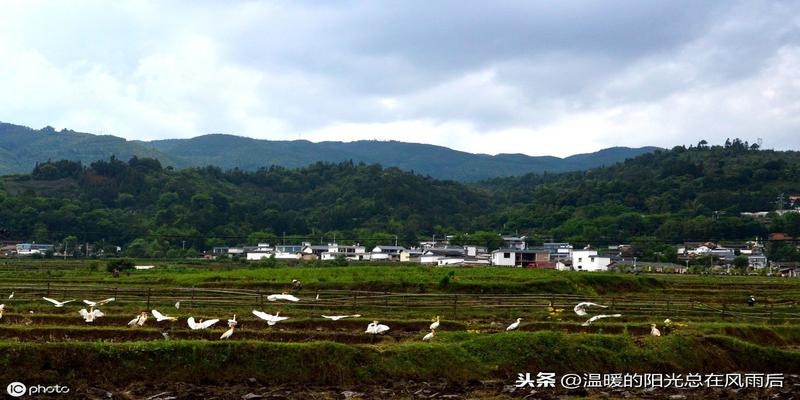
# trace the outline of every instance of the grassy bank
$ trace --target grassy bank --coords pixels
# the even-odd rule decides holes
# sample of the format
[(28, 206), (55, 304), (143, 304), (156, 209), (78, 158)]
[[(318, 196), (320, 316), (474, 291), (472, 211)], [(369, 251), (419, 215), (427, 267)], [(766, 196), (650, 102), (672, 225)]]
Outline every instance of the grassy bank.
[(495, 378), (512, 380), (520, 372), (687, 372), (720, 372), (743, 371), (800, 373), (800, 353), (758, 346), (725, 336), (677, 336), (636, 338), (628, 335), (566, 334), (554, 332), (515, 332), (480, 336), (459, 341), (370, 345), (351, 345), (327, 342), (295, 343), (288, 344), (254, 341), (171, 341), (114, 343), (92, 342), (57, 343), (22, 343), (0, 342), (0, 380), (11, 380), (79, 384), (127, 384), (135, 381), (222, 384), (254, 378), (264, 383), (296, 382), (312, 385), (330, 385), (364, 383), (387, 383), (399, 380), (446, 380), (451, 382)]

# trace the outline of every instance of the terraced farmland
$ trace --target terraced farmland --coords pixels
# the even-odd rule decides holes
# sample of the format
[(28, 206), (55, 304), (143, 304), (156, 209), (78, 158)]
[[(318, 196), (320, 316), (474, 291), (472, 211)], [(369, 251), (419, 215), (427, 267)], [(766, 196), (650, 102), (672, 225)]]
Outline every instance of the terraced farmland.
[[(201, 389), (203, 397), (238, 398), (245, 394), (305, 398), (341, 397), (348, 390), (372, 397), (391, 387), (393, 397), (425, 397), (429, 386), (458, 397), (523, 397), (529, 393), (509, 389), (519, 372), (723, 372), (800, 373), (800, 280), (760, 277), (729, 277), (564, 273), (518, 269), (407, 267), (292, 267), (257, 269), (225, 264), (164, 264), (147, 271), (135, 271), (116, 278), (91, 263), (61, 263), (50, 261), (0, 265), (0, 302), (6, 305), (0, 324), (0, 360), (2, 380), (68, 384), (85, 397), (145, 398), (167, 391), (166, 397), (192, 398)], [(593, 301), (609, 307), (590, 311), (623, 316), (599, 321), (587, 326), (571, 309), (579, 301)], [(99, 307), (106, 315), (89, 324), (78, 315), (82, 299), (96, 300), (113, 296), (116, 301)], [(179, 320), (158, 322), (152, 317), (141, 327), (128, 327), (126, 323), (142, 311), (156, 309)], [(650, 337), (650, 323), (663, 327), (666, 317), (684, 325), (661, 337)], [(200, 319), (219, 318), (222, 322), (207, 330), (190, 330), (185, 320), (190, 316)], [(290, 317), (272, 327), (250, 313), (255, 309)], [(363, 330), (373, 319), (392, 327), (385, 335), (367, 335)], [(231, 339), (219, 341), (226, 320), (236, 314), (239, 323)], [(421, 340), (435, 315), (443, 320), (431, 344)], [(298, 303), (268, 301), (267, 295), (288, 291), (300, 298)], [(361, 314), (358, 318), (330, 321), (320, 315)], [(41, 299), (78, 300), (59, 309)], [(523, 318), (520, 328), (510, 333), (504, 329), (517, 318)], [(594, 395), (553, 390), (539, 395)], [(754, 307), (744, 304), (750, 293), (759, 299)], [(291, 279), (300, 279), (302, 288), (293, 288)], [(709, 392), (695, 391), (689, 396), (709, 396)], [(562, 312), (550, 312), (549, 303)]]

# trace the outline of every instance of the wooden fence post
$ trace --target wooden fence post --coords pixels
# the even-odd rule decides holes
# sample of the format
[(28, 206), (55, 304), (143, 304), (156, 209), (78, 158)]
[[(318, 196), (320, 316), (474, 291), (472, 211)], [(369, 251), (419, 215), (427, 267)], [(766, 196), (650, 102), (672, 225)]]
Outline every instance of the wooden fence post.
[(49, 281), (47, 283), (47, 296), (50, 296), (50, 285), (51, 285)]
[(726, 316), (727, 303), (723, 302), (722, 307), (722, 319), (725, 320)]

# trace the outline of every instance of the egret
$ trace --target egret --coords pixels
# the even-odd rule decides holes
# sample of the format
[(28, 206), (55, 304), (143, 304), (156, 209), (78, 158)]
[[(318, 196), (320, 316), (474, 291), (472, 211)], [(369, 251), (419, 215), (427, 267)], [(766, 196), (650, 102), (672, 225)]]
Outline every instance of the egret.
[(431, 331), (438, 329), (438, 328), (440, 324), (440, 317), (438, 316), (436, 316), (436, 321), (432, 323), (429, 327)]
[(315, 297), (315, 300), (319, 301), (320, 299), (320, 295), (317, 293)]
[(252, 310), (252, 313), (261, 319), (267, 321), (268, 325), (271, 326), (275, 325), (278, 322), (288, 319), (288, 317), (279, 317), (279, 311), (274, 315), (269, 314), (265, 312), (256, 310)]
[(227, 322), (228, 322), (229, 329), (223, 333), (220, 337), (220, 339), (226, 339), (232, 336), (233, 333), (235, 328), (238, 323), (236, 320), (236, 315), (234, 314), (233, 318), (228, 320)]
[(54, 304), (55, 307), (59, 308), (63, 307), (67, 303), (75, 301), (74, 299), (68, 300), (61, 302), (58, 301), (47, 297), (43, 297), (41, 298), (53, 304)]
[(3, 312), (4, 310), (5, 304), (0, 304), (0, 318), (1, 320), (3, 316)]
[(175, 304), (175, 308), (178, 309), (180, 308), (180, 301), (177, 301)]
[(381, 334), (391, 329), (386, 325), (380, 324), (379, 324), (377, 320), (369, 324), (365, 333), (376, 334)]
[(428, 341), (432, 340), (435, 335), (435, 331), (433, 330), (431, 330), (431, 332), (425, 335), (422, 340), (424, 341)]
[(579, 316), (583, 316), (587, 315), (587, 313), (585, 309), (586, 307), (595, 306), (603, 308), (607, 308), (607, 306), (589, 302), (582, 302), (577, 304), (574, 308), (574, 312)]
[(281, 294), (274, 294), (270, 295), (267, 297), (268, 301), (286, 300), (289, 301), (296, 302), (300, 299), (292, 295), (284, 293)]
[(164, 320), (174, 321), (178, 319), (175, 317), (166, 316), (154, 309), (150, 311), (154, 317), (155, 317), (157, 322), (166, 321)]
[(83, 302), (91, 307), (93, 307), (106, 304), (115, 301), (115, 298), (111, 297), (113, 298), (109, 298), (101, 300), (96, 302), (84, 299)]
[(214, 319), (203, 321), (201, 318), (200, 322), (196, 322), (193, 317), (188, 317), (187, 322), (188, 326), (193, 330), (199, 330), (206, 329), (210, 327), (219, 322), (219, 319)]
[(334, 320), (335, 321), (346, 318), (357, 318), (362, 316), (359, 314), (355, 314), (353, 315), (335, 315), (333, 316), (321, 315), (321, 317), (328, 319)]
[(506, 331), (510, 331), (514, 330), (518, 328), (522, 319), (517, 317), (516, 322), (515, 322), (509, 325), (506, 329)]
[(131, 320), (127, 325), (130, 326), (143, 326), (146, 321), (148, 318), (148, 316), (146, 312), (141, 312), (138, 316)]
[(15, 293), (13, 290), (12, 292), (9, 296), (8, 299), (13, 299), (15, 295)]
[(94, 321), (97, 317), (98, 318), (103, 316), (106, 315), (99, 310), (93, 308), (95, 307), (90, 307), (90, 310), (88, 311), (85, 309), (80, 309), (79, 314), (84, 318), (85, 322), (90, 323)]
[(600, 319), (607, 318), (618, 318), (622, 316), (621, 314), (613, 314), (609, 315), (597, 315), (592, 317), (582, 324), (582, 326), (588, 326), (595, 321)]
[(651, 324), (651, 330), (650, 334), (653, 336), (657, 336), (660, 337), (661, 335), (661, 334), (660, 330), (657, 329), (656, 324)]

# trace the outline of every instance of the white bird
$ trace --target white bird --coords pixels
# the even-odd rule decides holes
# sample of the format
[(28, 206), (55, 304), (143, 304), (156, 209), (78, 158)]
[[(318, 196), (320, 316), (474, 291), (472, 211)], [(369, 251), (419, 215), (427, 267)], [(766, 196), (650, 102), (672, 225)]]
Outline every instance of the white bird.
[(268, 301), (286, 300), (289, 301), (296, 302), (300, 299), (292, 295), (284, 293), (281, 294), (274, 294), (270, 295), (267, 297)]
[(13, 299), (15, 295), (15, 292), (11, 291), (13, 292), (9, 295), (8, 299)]
[(438, 316), (436, 316), (436, 321), (432, 323), (429, 327), (431, 331), (438, 329), (438, 328), (440, 325), (440, 317)]
[(506, 329), (506, 331), (509, 331), (514, 330), (518, 328), (520, 323), (522, 319), (521, 318), (517, 318), (516, 322), (513, 323), (509, 325)]
[(174, 321), (178, 319), (175, 317), (166, 316), (154, 309), (150, 311), (154, 317), (155, 317), (157, 322), (166, 321), (164, 320)]
[(431, 330), (431, 332), (425, 335), (422, 340), (424, 341), (428, 341), (432, 340), (435, 335), (435, 331), (433, 330)]
[(196, 322), (193, 317), (188, 317), (187, 322), (188, 326), (193, 330), (199, 330), (206, 329), (210, 327), (219, 322), (219, 319), (214, 319), (203, 321), (201, 318), (200, 322)]
[(101, 300), (96, 302), (84, 299), (83, 302), (91, 307), (93, 307), (106, 304), (115, 301), (115, 298), (111, 297), (113, 298), (109, 298)]
[(599, 319), (608, 318), (618, 318), (622, 316), (621, 314), (613, 314), (609, 315), (597, 315), (592, 317), (583, 323), (582, 326), (588, 326), (595, 321)]
[(75, 301), (74, 299), (68, 300), (61, 302), (58, 301), (47, 297), (42, 297), (42, 299), (43, 299), (53, 304), (54, 304), (55, 307), (59, 308), (63, 307), (67, 303)]
[(355, 314), (353, 315), (335, 315), (333, 316), (321, 315), (321, 317), (328, 319), (334, 320), (335, 321), (346, 318), (357, 318), (362, 316), (359, 314)]
[(97, 317), (98, 318), (103, 316), (106, 315), (99, 310), (95, 309), (92, 306), (88, 312), (86, 309), (80, 309), (79, 314), (84, 318), (85, 322), (90, 323), (94, 321)]
[(651, 324), (651, 335), (654, 336), (661, 336), (661, 334), (660, 330), (656, 328), (656, 324)]
[(267, 321), (268, 325), (272, 326), (281, 321), (288, 319), (288, 317), (279, 317), (279, 311), (274, 315), (269, 314), (265, 312), (256, 310), (252, 310), (253, 314), (262, 319)]
[(585, 309), (586, 307), (595, 306), (605, 308), (607, 308), (607, 306), (589, 302), (582, 302), (577, 304), (574, 308), (574, 312), (579, 316), (583, 316), (587, 315), (587, 313)]
[(365, 333), (376, 334), (381, 334), (391, 329), (386, 325), (380, 324), (379, 325), (378, 321), (374, 321), (370, 324), (369, 324)]
[(0, 318), (1, 320), (3, 316), (3, 312), (4, 310), (5, 304), (0, 304)]
[(220, 336), (220, 339), (226, 339), (232, 336), (233, 333), (235, 328), (238, 323), (236, 320), (236, 315), (234, 314), (233, 318), (228, 320), (227, 322), (228, 322), (229, 329)]
[(175, 308), (178, 309), (180, 308), (180, 301), (177, 301), (175, 304)]
[(165, 340), (168, 340), (169, 338), (169, 333), (167, 332), (161, 332), (162, 336)]
[(232, 336), (233, 332), (234, 333), (235, 326), (236, 325), (232, 326), (220, 336), (220, 339), (226, 339)]
[(315, 297), (315, 300), (318, 300), (316, 301), (320, 300), (320, 295), (317, 293)]
[(141, 314), (140, 314), (130, 321), (127, 325), (130, 326), (143, 326), (146, 321), (148, 318), (148, 316), (146, 312), (141, 312)]

